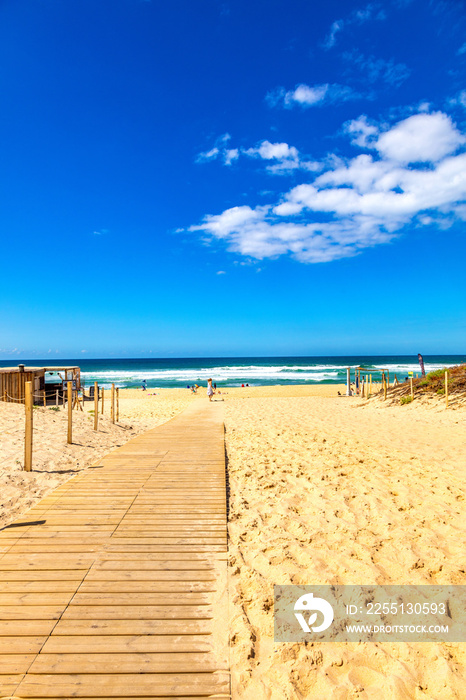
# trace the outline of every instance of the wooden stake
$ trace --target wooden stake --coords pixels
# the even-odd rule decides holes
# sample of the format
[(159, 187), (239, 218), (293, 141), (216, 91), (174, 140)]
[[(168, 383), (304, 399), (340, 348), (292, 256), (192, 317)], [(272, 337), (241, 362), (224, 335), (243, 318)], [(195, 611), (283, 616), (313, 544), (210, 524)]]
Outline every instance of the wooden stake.
[(363, 398), (365, 397), (364, 386), (364, 380), (361, 385), (361, 391), (360, 395), (362, 399)]
[(389, 372), (387, 369), (387, 385), (389, 389), (390, 383)]
[(59, 393), (57, 388), (56, 390), (56, 397), (55, 397), (56, 399), (55, 403), (58, 408), (59, 398)]
[(101, 393), (101, 398), (102, 402), (101, 409), (101, 413), (103, 416), (104, 412), (104, 388), (102, 388)]
[(116, 422), (120, 421), (119, 420), (119, 388), (116, 388)]
[(413, 379), (411, 376), (410, 378), (410, 386), (411, 398), (414, 399)]
[(445, 394), (446, 408), (448, 408), (448, 371), (445, 371)]
[(68, 380), (67, 385), (67, 390), (68, 412), (68, 426), (67, 443), (72, 445), (72, 410), (73, 406), (72, 395), (72, 382)]
[(25, 452), (24, 471), (31, 471), (32, 467), (32, 450), (33, 428), (33, 397), (32, 382), (26, 382), (25, 385)]
[(5, 388), (3, 396), (3, 401), (6, 402), (7, 400), (7, 392)]
[(385, 372), (383, 372), (382, 375), (382, 380), (384, 396), (384, 400), (386, 400), (387, 396), (387, 385), (385, 376)]
[(98, 383), (94, 381), (94, 430), (97, 431), (98, 429), (98, 408), (99, 394), (99, 390)]
[(110, 408), (111, 418), (112, 423), (116, 422), (115, 421), (115, 387), (114, 383), (112, 383), (111, 388), (111, 404)]
[(43, 400), (43, 404), (45, 408), (46, 406), (46, 392), (44, 388)]

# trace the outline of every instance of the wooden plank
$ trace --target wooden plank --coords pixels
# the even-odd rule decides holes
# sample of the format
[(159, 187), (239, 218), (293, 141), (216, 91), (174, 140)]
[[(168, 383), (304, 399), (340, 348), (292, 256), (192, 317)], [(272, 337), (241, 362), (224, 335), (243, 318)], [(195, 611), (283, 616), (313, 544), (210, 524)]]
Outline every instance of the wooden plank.
[(208, 619), (173, 619), (169, 620), (145, 619), (92, 619), (82, 620), (61, 619), (52, 630), (52, 638), (56, 636), (80, 636), (91, 637), (97, 635), (125, 636), (130, 635), (175, 635), (179, 636), (190, 635), (206, 635), (209, 639), (212, 631), (212, 622)]
[(52, 606), (66, 606), (73, 594), (68, 592), (50, 592), (16, 592), (0, 593), (0, 607), (13, 605), (14, 606), (35, 606), (39, 605)]
[(229, 694), (229, 675), (226, 671), (216, 673), (194, 673), (171, 674), (159, 673), (113, 674), (28, 674), (20, 684), (16, 691), (17, 695), (22, 698), (28, 698), (35, 696), (42, 698), (57, 698), (69, 695), (73, 697), (99, 697), (106, 696), (131, 698), (138, 695), (152, 697), (184, 695), (209, 695), (217, 693)]
[[(216, 576), (214, 569), (194, 570), (189, 569), (185, 570), (175, 569), (167, 570), (163, 569), (147, 570), (108, 570), (100, 569), (93, 567), (86, 578), (86, 585), (91, 585), (92, 582), (116, 582), (123, 581), (130, 582), (161, 582), (194, 581), (199, 582), (215, 580)], [(101, 587), (101, 583), (97, 584)]]
[(128, 653), (105, 653), (102, 647), (101, 653), (49, 653), (43, 652), (35, 658), (30, 655), (7, 655), (3, 657), (6, 673), (20, 673), (28, 670), (32, 674), (105, 674), (180, 673), (212, 672), (218, 670), (227, 670), (228, 664), (226, 659), (221, 659), (209, 652), (164, 652), (152, 653), (148, 652)]
[[(217, 694), (199, 695), (194, 696), (190, 695), (177, 696), (169, 695), (171, 696), (158, 694), (155, 697), (153, 694), (141, 696), (131, 696), (131, 700), (148, 700), (148, 698), (155, 698), (158, 700), (199, 700), (207, 697), (211, 700), (227, 700), (232, 697), (223, 693), (221, 695)], [(86, 695), (86, 700), (115, 700), (116, 696), (108, 696), (90, 697)], [(60, 700), (75, 700), (76, 695), (60, 695)], [(43, 696), (40, 698), (36, 698), (28, 696), (28, 700), (43, 700)], [(5, 700), (16, 700), (16, 696), (13, 698), (8, 698)], [(128, 697), (127, 694), (123, 697)]]
[(28, 654), (24, 653), (20, 654), (10, 653), (0, 654), (0, 675), (15, 674), (22, 674), (27, 672), (35, 658), (35, 654)]
[[(194, 619), (212, 619), (213, 615), (212, 608), (207, 605), (133, 605), (123, 608), (118, 605), (114, 606), (110, 605), (96, 605), (88, 607), (77, 605), (69, 605), (63, 613), (62, 619), (70, 619), (81, 620), (90, 619), (94, 620), (103, 619), (121, 619), (128, 620), (135, 619), (158, 620), (183, 619), (183, 620)], [(20, 619), (16, 615), (14, 619)], [(61, 615), (59, 613), (55, 619)], [(36, 619), (40, 619), (38, 614)]]
[(2, 571), (0, 577), (3, 582), (10, 581), (49, 581), (53, 582), (58, 581), (71, 581), (78, 582), (82, 581), (86, 572), (70, 570), (43, 570), (39, 569), (33, 570), (23, 570), (19, 568), (15, 570), (6, 570)]
[[(131, 571), (170, 570), (193, 570), (193, 560), (181, 560), (147, 559), (144, 557), (130, 555), (123, 560), (120, 553), (117, 553), (117, 558), (105, 560), (101, 560), (97, 562), (93, 570), (116, 570), (123, 571), (127, 570)], [(208, 561), (200, 560), (196, 562), (196, 569), (212, 570), (212, 566)]]
[(26, 554), (42, 552), (51, 554), (58, 553), (86, 553), (99, 552), (101, 548), (100, 544), (90, 545), (91, 544), (86, 545), (70, 544), (63, 543), (62, 545), (54, 544), (49, 544), (33, 543), (31, 544), (20, 544), (15, 547), (15, 553), (21, 553)]
[(38, 654), (48, 637), (44, 635), (42, 636), (0, 636), (0, 655), (7, 654)]
[[(210, 536), (195, 535), (190, 537), (184, 535), (162, 536), (146, 537), (138, 538), (128, 541), (128, 538), (121, 538), (122, 541), (118, 543), (105, 545), (105, 551), (117, 551), (123, 547), (128, 548), (128, 551), (150, 551), (150, 545), (164, 545), (162, 544), (173, 545), (177, 544), (184, 545), (212, 545), (216, 544), (220, 545), (226, 543), (226, 534), (223, 536), (217, 533), (211, 533)], [(58, 547), (60, 545), (48, 545)], [(71, 547), (76, 545), (67, 545)]]
[(138, 538), (152, 536), (152, 533), (168, 533), (172, 532), (179, 533), (198, 533), (202, 534), (213, 533), (225, 533), (227, 529), (226, 525), (222, 523), (208, 525), (201, 523), (178, 524), (178, 523), (167, 524), (151, 523), (147, 522), (138, 526), (127, 524), (122, 524), (116, 529), (111, 538), (107, 538), (107, 542), (113, 542), (120, 538)]
[(65, 534), (65, 532), (76, 533), (84, 532), (89, 535), (94, 532), (110, 535), (115, 530), (115, 526), (111, 525), (80, 525), (68, 524), (66, 523), (60, 526), (51, 525), (45, 520), (46, 524), (40, 526), (40, 530), (36, 531), (29, 526), (22, 527), (18, 527), (19, 532), (28, 534), (28, 536), (36, 536), (34, 535), (42, 536), (41, 533), (45, 534), (49, 532), (52, 533), (61, 533)]
[(0, 698), (8, 698), (8, 696), (13, 696), (16, 689), (24, 676), (23, 674), (10, 674), (6, 675), (0, 675)]
[(55, 581), (44, 584), (43, 580), (37, 581), (0, 581), (0, 593), (43, 593), (45, 589), (52, 589), (54, 593), (63, 592), (67, 592), (71, 593), (77, 590), (80, 584), (81, 580), (77, 581)]
[(47, 570), (86, 570), (94, 563), (94, 558), (70, 554), (64, 554), (58, 558), (47, 554), (16, 554), (8, 553), (0, 559), (0, 571), (17, 570), (38, 569)]
[[(212, 641), (210, 635), (200, 634), (168, 635), (141, 634), (133, 635), (118, 634), (120, 635), (96, 635), (92, 636), (82, 635), (54, 635), (48, 638), (36, 638), (46, 641), (42, 650), (43, 654), (59, 653), (63, 654), (92, 653), (110, 653), (139, 652), (146, 653), (169, 652), (187, 653), (196, 652), (208, 652), (212, 650)], [(28, 651), (33, 648), (32, 644), (23, 651)]]
[(161, 544), (152, 546), (150, 551), (147, 550), (148, 545), (142, 552), (115, 551), (115, 552), (104, 550), (99, 556), (100, 560), (111, 559), (126, 559), (135, 560), (147, 558), (148, 560), (155, 554), (161, 554), (167, 556), (171, 554), (194, 553), (201, 554), (205, 556), (211, 554), (225, 552), (227, 549), (227, 543), (207, 545), (202, 544), (174, 545)]
[(170, 593), (164, 592), (107, 592), (106, 590), (96, 593), (83, 593), (80, 591), (73, 596), (71, 604), (73, 606), (128, 606), (172, 606), (174, 605), (181, 606), (185, 605), (196, 606), (208, 605), (211, 601), (209, 594), (196, 592), (185, 592), (181, 594), (177, 592)]
[(191, 592), (204, 593), (211, 592), (216, 590), (217, 582), (215, 577), (211, 577), (211, 579), (206, 581), (200, 581), (194, 576), (194, 580), (189, 580), (181, 581), (177, 580), (155, 581), (111, 581), (107, 580), (103, 581), (87, 580), (81, 586), (79, 590), (79, 595), (86, 593), (103, 593), (107, 594), (114, 593), (184, 593)]
[(12, 605), (8, 606), (0, 606), (0, 622), (11, 620), (55, 620), (59, 619), (65, 606), (37, 606)]
[(0, 620), (0, 637), (24, 637), (40, 635), (45, 636), (50, 634), (56, 624), (56, 620), (39, 620), (35, 619), (21, 620), (14, 619), (12, 620)]

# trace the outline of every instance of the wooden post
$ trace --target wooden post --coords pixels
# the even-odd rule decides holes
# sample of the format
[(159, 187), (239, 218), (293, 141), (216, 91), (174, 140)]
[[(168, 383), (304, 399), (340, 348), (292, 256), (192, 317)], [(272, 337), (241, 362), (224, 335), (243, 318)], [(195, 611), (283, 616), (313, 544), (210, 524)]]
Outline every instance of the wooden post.
[(44, 388), (43, 401), (44, 407), (46, 407), (46, 391)]
[(59, 398), (59, 393), (57, 388), (56, 390), (56, 399), (55, 403), (58, 408)]
[(116, 422), (120, 421), (119, 420), (119, 389), (117, 386), (116, 391)]
[(97, 431), (98, 429), (98, 408), (99, 392), (98, 383), (94, 381), (94, 430)]
[(448, 371), (445, 371), (445, 396), (446, 408), (448, 408)]
[(364, 384), (364, 380), (361, 384), (361, 389), (360, 394), (361, 398), (363, 398), (365, 397), (365, 393), (364, 388), (365, 390)]
[(382, 372), (382, 380), (384, 396), (384, 400), (386, 400), (387, 396), (387, 388), (385, 376), (385, 372)]
[(389, 389), (390, 383), (389, 372), (387, 369), (387, 385)]
[(5, 388), (3, 395), (3, 401), (6, 402), (7, 400), (7, 392)]
[(32, 465), (32, 449), (33, 427), (33, 397), (32, 382), (25, 382), (25, 452), (24, 471), (31, 471)]
[(112, 383), (111, 388), (111, 404), (110, 408), (111, 418), (112, 423), (116, 422), (115, 421), (115, 387), (114, 383)]
[(414, 399), (413, 379), (413, 377), (410, 377), (410, 388), (411, 398)]
[(67, 443), (72, 445), (72, 407), (73, 409), (72, 402), (73, 404), (72, 397), (72, 382), (68, 380), (67, 385), (67, 390), (68, 412), (68, 426)]
[(351, 369), (349, 366), (347, 369), (347, 386), (346, 395), (349, 396), (351, 395)]
[(102, 404), (101, 407), (101, 413), (103, 416), (104, 412), (104, 388), (102, 388), (101, 393)]

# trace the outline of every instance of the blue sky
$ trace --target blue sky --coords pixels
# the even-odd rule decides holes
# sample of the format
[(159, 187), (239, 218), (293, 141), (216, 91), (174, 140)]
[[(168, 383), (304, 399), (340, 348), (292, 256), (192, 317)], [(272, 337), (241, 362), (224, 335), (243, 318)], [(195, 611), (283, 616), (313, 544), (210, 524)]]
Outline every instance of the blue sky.
[(462, 353), (465, 347), (466, 97), (466, 12), (462, 1), (394, 0), (382, 3), (293, 0), (171, 0), (170, 4), (152, 0), (2, 0), (0, 7), (0, 228), (2, 241), (0, 358), (181, 356), (436, 353)]

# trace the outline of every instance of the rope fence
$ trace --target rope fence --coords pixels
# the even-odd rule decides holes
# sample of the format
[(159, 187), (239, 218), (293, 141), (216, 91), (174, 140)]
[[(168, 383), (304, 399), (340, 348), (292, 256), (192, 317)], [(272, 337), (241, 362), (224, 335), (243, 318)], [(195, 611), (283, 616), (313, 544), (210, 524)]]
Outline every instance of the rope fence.
[[(58, 407), (59, 393), (58, 389), (52, 392), (41, 391), (38, 393), (33, 391), (32, 382), (28, 381), (25, 384), (25, 393), (24, 398), (11, 397), (5, 390), (2, 397), (3, 401), (24, 404), (25, 408), (25, 431), (24, 454), (24, 471), (31, 471), (32, 467), (33, 441), (33, 417), (34, 399), (42, 400), (45, 408), (47, 404), (47, 396), (54, 396)], [(73, 382), (68, 381), (66, 389), (62, 390), (63, 408), (65, 404), (65, 396), (68, 409), (67, 432), (67, 443), (72, 445), (72, 414), (74, 408), (83, 411), (83, 404), (86, 398), (83, 387), (81, 397), (78, 390), (73, 388)], [(119, 389), (112, 383), (111, 392), (111, 419), (112, 423), (119, 420)], [(99, 398), (99, 387), (97, 382), (94, 382), (94, 430), (98, 432)], [(100, 394), (103, 415), (104, 393), (104, 388), (100, 389)]]

